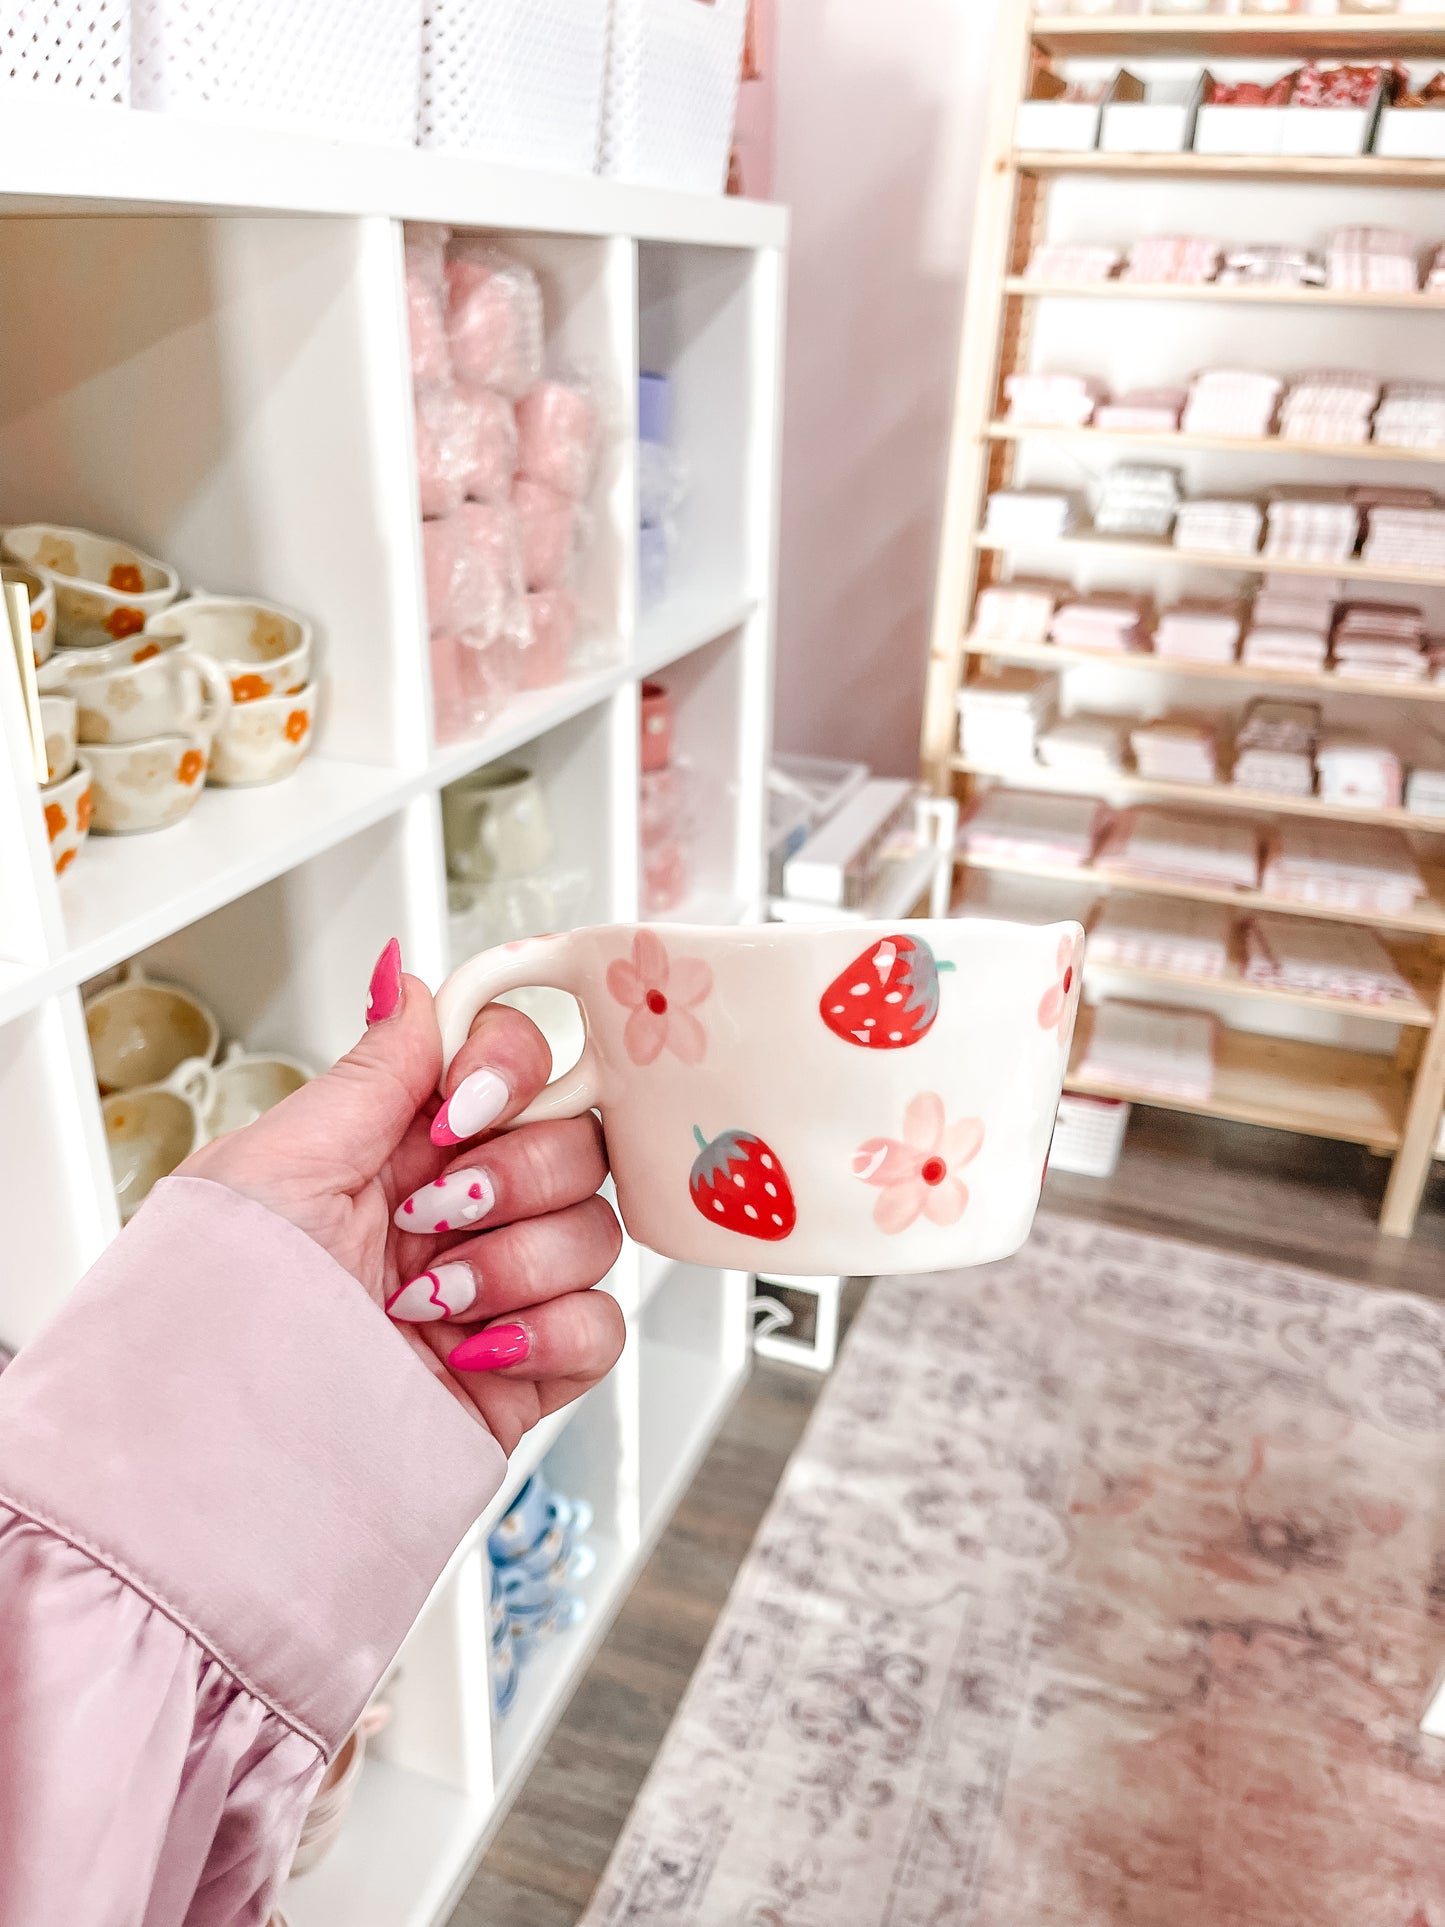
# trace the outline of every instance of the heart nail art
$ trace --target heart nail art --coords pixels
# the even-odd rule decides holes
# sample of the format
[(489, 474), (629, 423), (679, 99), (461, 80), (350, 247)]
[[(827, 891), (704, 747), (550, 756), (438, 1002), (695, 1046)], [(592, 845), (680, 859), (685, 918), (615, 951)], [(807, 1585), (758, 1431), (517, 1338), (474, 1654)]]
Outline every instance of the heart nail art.
[(475, 1278), (471, 1266), (460, 1263), (445, 1263), (421, 1274), (399, 1288), (386, 1303), (386, 1310), (393, 1319), (403, 1322), (430, 1322), (463, 1316), (475, 1301), (477, 1295)]
[(399, 1228), (416, 1233), (431, 1233), (463, 1229), (480, 1221), (495, 1203), (495, 1194), (488, 1174), (477, 1168), (464, 1168), (449, 1173), (411, 1194), (394, 1213), (394, 1222)]

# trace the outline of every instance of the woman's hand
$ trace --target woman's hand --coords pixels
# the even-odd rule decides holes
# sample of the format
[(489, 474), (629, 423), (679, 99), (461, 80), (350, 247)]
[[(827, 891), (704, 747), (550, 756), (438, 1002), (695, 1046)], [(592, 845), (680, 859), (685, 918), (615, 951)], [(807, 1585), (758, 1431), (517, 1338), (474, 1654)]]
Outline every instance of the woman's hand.
[(540, 1417), (577, 1397), (612, 1368), (626, 1336), (621, 1311), (611, 1295), (594, 1289), (621, 1251), (621, 1232), (609, 1205), (596, 1195), (608, 1167), (600, 1127), (592, 1115), (485, 1136), (530, 1103), (550, 1075), (549, 1047), (531, 1021), (505, 1005), (484, 1008), (447, 1076), (447, 1104), (436, 1109), (442, 1046), (431, 995), (418, 979), (402, 976), (396, 943), (385, 950), (372, 980), (366, 1033), (347, 1057), (248, 1127), (204, 1147), (181, 1165), (181, 1174), (210, 1180), (250, 1197), (295, 1224), (355, 1276), (444, 1385), (481, 1416), (506, 1453)]

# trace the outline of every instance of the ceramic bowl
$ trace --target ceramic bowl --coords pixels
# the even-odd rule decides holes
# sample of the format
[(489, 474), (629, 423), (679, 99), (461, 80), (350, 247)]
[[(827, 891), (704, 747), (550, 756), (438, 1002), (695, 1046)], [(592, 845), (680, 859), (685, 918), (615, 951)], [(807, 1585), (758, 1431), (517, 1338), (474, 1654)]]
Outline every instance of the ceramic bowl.
[(189, 1062), (181, 1065), (167, 1080), (112, 1094), (103, 1100), (102, 1110), (113, 1183), (123, 1225), (135, 1214), (152, 1188), (205, 1141), (197, 1090), (198, 1074), (209, 1067)]
[(29, 597), (32, 646), (34, 661), (37, 668), (48, 660), (55, 646), (56, 634), (56, 603), (53, 585), (34, 570), (18, 563), (8, 562), (0, 563), (0, 580), (19, 583), (25, 587)]
[(221, 1064), (212, 1072), (204, 1105), (204, 1125), (209, 1139), (215, 1138), (253, 1123), (258, 1117), (309, 1082), (314, 1073), (295, 1060), (277, 1053), (249, 1054), (233, 1043)]
[(55, 593), (57, 642), (72, 647), (103, 645), (139, 634), (149, 618), (168, 606), (178, 594), (179, 580), (174, 569), (126, 543), (74, 528), (33, 524), (9, 528), (0, 544), (8, 558), (31, 568), (53, 586)]
[(210, 1066), (219, 1044), (219, 1027), (212, 1010), (186, 988), (150, 978), (133, 962), (119, 981), (85, 998), (83, 1009), (99, 1088), (107, 1094), (165, 1082), (184, 1064)]
[(240, 704), (301, 693), (310, 681), (313, 635), (310, 623), (269, 603), (241, 598), (195, 595), (176, 603), (146, 624), (149, 636), (176, 641), (189, 652), (214, 661), (228, 677), (234, 702)]
[(212, 741), (209, 731), (193, 730), (130, 743), (89, 745), (83, 752), (93, 778), (93, 829), (102, 834), (131, 834), (164, 828), (183, 819), (194, 807), (202, 792)]
[(40, 792), (52, 861), (56, 875), (62, 875), (70, 867), (87, 838), (93, 821), (93, 789), (91, 772), (81, 756), (77, 768), (64, 778), (42, 788)]
[(48, 769), (47, 786), (63, 781), (74, 772), (76, 765), (78, 710), (74, 697), (61, 694), (48, 694), (42, 697), (40, 706)]
[(45, 691), (64, 690), (77, 701), (79, 740), (87, 744), (137, 743), (166, 733), (198, 731), (213, 737), (231, 707), (230, 684), (218, 665), (175, 648), (164, 650), (141, 662), (118, 659), (113, 645), (102, 650), (61, 650), (40, 675)]
[(318, 685), (313, 682), (296, 694), (267, 698), (233, 706), (217, 736), (210, 768), (210, 782), (220, 786), (241, 787), (258, 786), (279, 781), (293, 773), (311, 746), (316, 717)]

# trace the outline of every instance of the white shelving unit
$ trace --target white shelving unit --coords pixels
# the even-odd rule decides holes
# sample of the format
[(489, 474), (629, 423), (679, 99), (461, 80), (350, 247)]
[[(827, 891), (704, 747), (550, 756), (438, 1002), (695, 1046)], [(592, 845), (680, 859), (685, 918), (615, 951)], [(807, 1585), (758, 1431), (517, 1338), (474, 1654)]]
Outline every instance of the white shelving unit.
[[(524, 759), (544, 780), (561, 857), (588, 870), (588, 920), (632, 920), (638, 913), (638, 683), (663, 674), (706, 801), (693, 896), (679, 920), (749, 919), (762, 913), (764, 778), (769, 746), (785, 215), (770, 207), (500, 169), (430, 153), (381, 150), (10, 100), (0, 129), (0, 525), (38, 518), (111, 530), (174, 562), (187, 586), (268, 595), (316, 619), (327, 691), (314, 754), (286, 784), (253, 792), (206, 791), (188, 821), (156, 836), (92, 840), (64, 879), (54, 879), (24, 749), (20, 690), (8, 657), (0, 666), (0, 1208), (11, 1229), (0, 1291), (0, 1339), (23, 1344), (119, 1228), (81, 1009), (82, 986), (131, 957), (192, 986), (215, 1007), (225, 1034), (322, 1064), (355, 1041), (374, 956), (396, 934), (408, 967), (435, 983), (450, 965), (439, 790), (500, 757)], [(329, 1858), (283, 1897), (291, 1927), (429, 1927), (444, 1919), (743, 1379), (749, 1358), (744, 1276), (670, 1265), (628, 1244), (608, 1283), (627, 1313), (631, 1342), (610, 1380), (521, 1443), (502, 1491), (459, 1549), (401, 1652), (389, 1727), (374, 1744), (345, 1833)], [(433, 737), (402, 277), (401, 222), (412, 218), (489, 232), (539, 269), (559, 354), (599, 382), (610, 431), (583, 590), (607, 629), (601, 667), (518, 701), (475, 740), (438, 746)], [(584, 1623), (536, 1652), (506, 1718), (494, 1719), (487, 1671), (486, 1534), (525, 1477), (542, 1462), (558, 1488), (593, 1503), (597, 1554)], [(667, 600), (638, 613), (635, 388), (642, 365), (673, 377), (676, 445), (692, 481)]]

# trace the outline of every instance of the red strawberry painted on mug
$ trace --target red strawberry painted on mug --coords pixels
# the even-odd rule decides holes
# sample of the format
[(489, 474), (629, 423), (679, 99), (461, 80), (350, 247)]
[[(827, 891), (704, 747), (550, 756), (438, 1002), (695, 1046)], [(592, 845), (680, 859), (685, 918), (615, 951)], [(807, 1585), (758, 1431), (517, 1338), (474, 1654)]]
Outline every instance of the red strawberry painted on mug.
[(690, 1191), (695, 1206), (709, 1221), (736, 1232), (764, 1240), (779, 1240), (789, 1235), (796, 1223), (796, 1206), (789, 1182), (776, 1155), (764, 1141), (749, 1131), (727, 1130), (709, 1142), (695, 1126), (694, 1135), (700, 1148), (691, 1170)]
[(939, 1010), (939, 972), (953, 970), (952, 963), (937, 963), (927, 942), (900, 933), (882, 937), (875, 946), (857, 956), (829, 986), (820, 1000), (820, 1012), (826, 1025), (845, 1041), (865, 1048), (900, 1049), (919, 1041), (933, 1025)]

